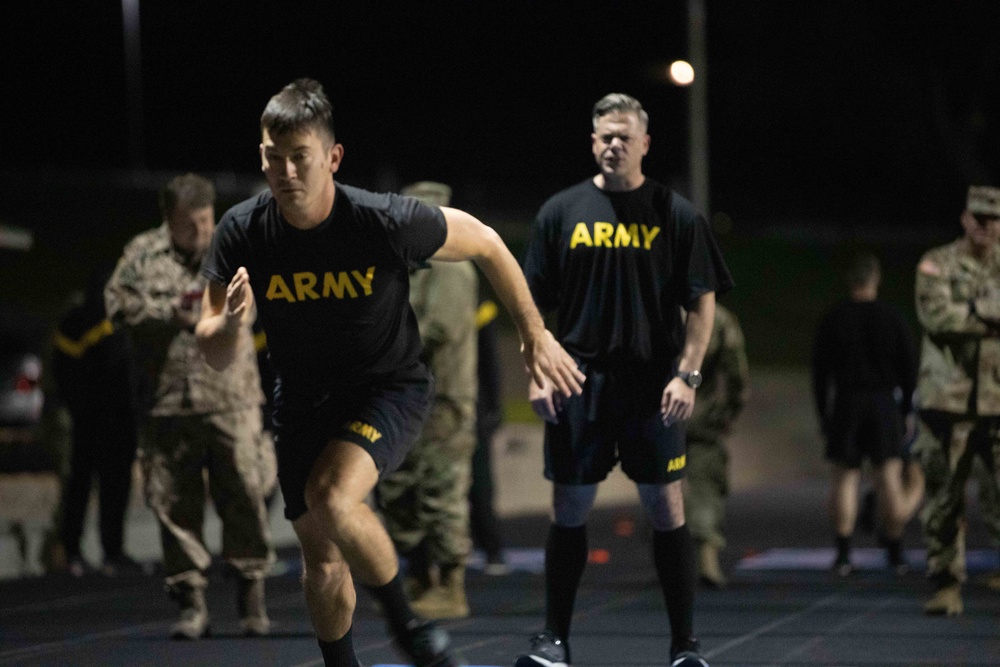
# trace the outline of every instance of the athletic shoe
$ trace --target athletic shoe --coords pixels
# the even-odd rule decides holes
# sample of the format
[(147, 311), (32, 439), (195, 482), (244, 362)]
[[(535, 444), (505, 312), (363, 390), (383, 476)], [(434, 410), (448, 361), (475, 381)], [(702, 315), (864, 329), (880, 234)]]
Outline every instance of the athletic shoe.
[(484, 574), (491, 576), (505, 576), (510, 573), (510, 569), (501, 554), (488, 555), (484, 569)]
[(709, 667), (708, 663), (702, 658), (699, 652), (700, 646), (698, 640), (692, 638), (687, 643), (686, 647), (682, 650), (672, 652), (670, 667)]
[(93, 567), (85, 560), (81, 557), (74, 557), (68, 560), (67, 571), (71, 576), (78, 578), (94, 573)]
[(447, 633), (431, 621), (419, 621), (395, 639), (400, 650), (414, 662), (414, 667), (458, 667), (458, 663), (453, 660), (448, 651), (450, 639)]
[(840, 577), (848, 577), (853, 573), (854, 569), (849, 559), (838, 557), (834, 562), (831, 569), (834, 574)]
[(531, 638), (531, 649), (529, 653), (518, 657), (513, 667), (569, 667), (569, 648), (567, 644), (547, 630), (536, 635)]

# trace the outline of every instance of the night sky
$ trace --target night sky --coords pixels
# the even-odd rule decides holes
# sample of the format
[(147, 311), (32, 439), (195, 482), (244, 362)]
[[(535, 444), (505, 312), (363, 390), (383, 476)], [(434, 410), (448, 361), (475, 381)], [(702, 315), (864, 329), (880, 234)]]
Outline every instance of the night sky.
[[(684, 2), (213, 2), (142, 1), (142, 140), (139, 158), (130, 157), (121, 2), (102, 0), (58, 8), (52, 3), (19, 3), (5, 10), (3, 127), (0, 133), (5, 173), (127, 168), (137, 163), (148, 170), (257, 173), (258, 120), (267, 98), (295, 77), (310, 76), (323, 82), (334, 104), (338, 138), (347, 148), (341, 180), (377, 190), (425, 177), (450, 182), (464, 207), (533, 211), (549, 194), (594, 173), (589, 147), (590, 107), (605, 93), (618, 90), (638, 96), (650, 112), (653, 142), (645, 172), (683, 189), (686, 170), (686, 91), (657, 79), (656, 66), (687, 55)], [(747, 224), (779, 220), (913, 225), (954, 224), (969, 181), (1000, 183), (1000, 1), (893, 2), (707, 1), (712, 208)]]

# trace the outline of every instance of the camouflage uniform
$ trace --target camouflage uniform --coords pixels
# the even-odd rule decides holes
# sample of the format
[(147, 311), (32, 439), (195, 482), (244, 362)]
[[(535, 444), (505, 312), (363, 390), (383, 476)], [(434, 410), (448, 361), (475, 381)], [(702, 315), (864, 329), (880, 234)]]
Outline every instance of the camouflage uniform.
[[(421, 558), (420, 566), (429, 565), (439, 567), (443, 586), (450, 586), (454, 595), (438, 601), (433, 607), (421, 607), (420, 594), (430, 592), (430, 581), (424, 581), (409, 591), (415, 598), (414, 609), (427, 617), (448, 618), (468, 615), (463, 579), (465, 562), (471, 548), (468, 497), (471, 480), (471, 465), (476, 442), (477, 358), (477, 337), (478, 277), (472, 262), (431, 262), (431, 269), (415, 271), (410, 277), (410, 303), (416, 315), (424, 348), (423, 357), (434, 375), (434, 402), (420, 438), (401, 466), (381, 481), (378, 488), (381, 507), (388, 531), (400, 553)], [(445, 205), (448, 201), (440, 184), (420, 183), (405, 189), (402, 194), (415, 196), (430, 204)], [(458, 605), (463, 611), (452, 613)]]
[(697, 391), (694, 412), (686, 424), (687, 452), (687, 482), (685, 486), (685, 507), (686, 521), (695, 540), (700, 543), (708, 543), (720, 550), (726, 545), (722, 532), (725, 500), (729, 490), (728, 475), (729, 456), (722, 438), (729, 434), (733, 422), (744, 407), (749, 395), (749, 372), (743, 333), (735, 315), (717, 304), (711, 337), (701, 369), (704, 381)]
[(193, 330), (182, 328), (174, 319), (174, 307), (187, 293), (193, 308), (200, 308), (200, 299), (193, 298), (207, 286), (195, 266), (188, 266), (172, 246), (169, 229), (166, 224), (136, 236), (127, 246), (104, 292), (110, 319), (129, 330), (135, 344), (141, 381), (146, 383), (145, 422), (140, 429), (140, 455), (145, 477), (146, 500), (160, 522), (167, 587), (172, 591), (204, 588), (211, 557), (202, 540), (205, 494), (202, 470), (207, 468), (214, 503), (223, 523), (223, 559), (245, 579), (262, 579), (273, 560), (268, 519), (263, 501), (258, 454), (260, 448), (262, 392), (250, 330), (241, 333), (241, 347), (233, 364), (222, 373), (211, 369), (200, 355)]
[(381, 482), (379, 489), (382, 506), (389, 532), (401, 553), (408, 553), (425, 540), (430, 562), (440, 564), (463, 564), (470, 550), (467, 495), (470, 482), (471, 460), (475, 445), (476, 373), (476, 337), (477, 275), (471, 263), (432, 262), (432, 269), (418, 271), (411, 278), (411, 302), (417, 315), (428, 361), (435, 378), (435, 400), (421, 437), (400, 468)]
[[(1000, 460), (1000, 333), (981, 318), (1000, 319), (1000, 247), (995, 247), (984, 262), (967, 253), (965, 239), (926, 252), (918, 266), (915, 289), (917, 314), (925, 331), (922, 343), (918, 390), (921, 423), (918, 438), (912, 447), (926, 474), (926, 503), (921, 514), (928, 551), (928, 574), (941, 588), (965, 581), (964, 527), (965, 489), (975, 456), (982, 457), (992, 475), (983, 476), (982, 482), (993, 486), (985, 492), (988, 497), (997, 497), (996, 463)], [(1000, 536), (1000, 523), (994, 511), (986, 516), (995, 540)]]

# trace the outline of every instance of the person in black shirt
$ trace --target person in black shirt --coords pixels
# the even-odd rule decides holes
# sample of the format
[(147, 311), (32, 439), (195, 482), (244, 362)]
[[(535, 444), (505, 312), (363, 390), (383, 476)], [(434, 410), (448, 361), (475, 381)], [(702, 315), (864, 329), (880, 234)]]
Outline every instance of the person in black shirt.
[(80, 576), (91, 569), (81, 554), (81, 541), (93, 480), (99, 480), (99, 522), (103, 561), (101, 571), (107, 575), (142, 572), (142, 567), (123, 552), (125, 517), (130, 495), (133, 463), (137, 447), (136, 378), (132, 348), (127, 332), (113, 327), (107, 316), (103, 294), (104, 287), (112, 272), (113, 264), (101, 264), (89, 273), (82, 303), (68, 311), (62, 318), (53, 340), (53, 373), (59, 394), (69, 410), (72, 420), (72, 449), (69, 474), (62, 491), (60, 507), (60, 531), (70, 574)]
[(564, 399), (547, 383), (532, 382), (529, 393), (534, 409), (545, 421), (545, 476), (554, 482), (554, 519), (545, 549), (546, 630), (532, 638), (532, 650), (518, 658), (515, 667), (563, 667), (571, 662), (568, 639), (576, 592), (587, 558), (586, 521), (600, 483), (620, 460), (623, 470), (638, 486), (640, 498), (654, 528), (654, 562), (666, 603), (671, 629), (671, 664), (703, 664), (693, 632), (693, 604), (697, 575), (692, 538), (685, 522), (681, 483), (686, 465), (683, 423), (691, 414), (714, 318), (715, 294), (731, 288), (731, 278), (705, 219), (685, 199), (642, 173), (642, 160), (649, 148), (648, 117), (638, 100), (616, 92), (599, 100), (593, 110), (592, 148), (599, 174), (552, 196), (539, 210), (526, 256), (525, 275), (538, 305), (558, 313), (558, 338), (588, 376), (582, 395)]
[(829, 513), (835, 530), (837, 553), (833, 568), (841, 577), (851, 573), (850, 546), (858, 511), (858, 493), (863, 459), (869, 458), (874, 467), (889, 565), (901, 572), (906, 570), (901, 543), (904, 526), (914, 512), (922, 494), (922, 481), (917, 464), (909, 466), (904, 478), (902, 461), (904, 441), (912, 436), (915, 425), (912, 402), (917, 376), (917, 352), (913, 336), (898, 309), (877, 299), (881, 273), (878, 259), (871, 253), (861, 253), (852, 258), (845, 276), (851, 297), (830, 310), (822, 320), (815, 339), (812, 363), (812, 381), (814, 398), (826, 444), (826, 456), (833, 466)]
[(398, 557), (385, 529), (365, 500), (380, 478), (400, 464), (413, 445), (431, 404), (432, 381), (420, 358), (421, 345), (415, 315), (409, 304), (409, 270), (428, 260), (475, 260), (511, 313), (521, 335), (526, 366), (537, 382), (553, 382), (566, 397), (580, 392), (584, 375), (545, 327), (517, 263), (494, 230), (463, 211), (428, 206), (412, 198), (368, 192), (333, 181), (344, 154), (334, 135), (330, 103), (318, 82), (300, 78), (270, 99), (261, 118), (261, 159), (269, 190), (230, 209), (221, 220), (202, 271), (210, 282), (197, 332), (203, 353), (214, 368), (226, 367), (235, 354), (239, 324), (259, 314), (276, 376), (273, 419), (282, 495), (302, 549), (306, 600), (326, 665), (353, 667), (357, 664), (351, 634), (355, 597), (354, 578), (369, 587), (382, 606), (397, 644), (418, 667), (454, 665), (443, 630), (416, 617), (407, 601), (399, 575)]

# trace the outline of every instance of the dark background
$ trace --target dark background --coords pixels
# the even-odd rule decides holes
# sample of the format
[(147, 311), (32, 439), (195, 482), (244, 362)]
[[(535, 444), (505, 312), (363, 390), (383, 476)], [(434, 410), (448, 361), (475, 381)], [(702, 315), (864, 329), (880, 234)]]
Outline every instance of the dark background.
[[(687, 54), (686, 2), (232, 2), (141, 2), (141, 134), (130, 134), (121, 2), (103, 0), (83, 3), (16, 3), (2, 11), (3, 98), (0, 131), (0, 223), (27, 228), (36, 236), (32, 252), (0, 263), (0, 299), (50, 318), (93, 263), (116, 255), (128, 237), (157, 223), (156, 188), (177, 171), (202, 171), (217, 180), (222, 210), (259, 183), (258, 119), (268, 98), (296, 76), (311, 76), (323, 82), (334, 105), (338, 139), (347, 147), (340, 180), (371, 189), (394, 189), (415, 179), (437, 179), (455, 186), (455, 203), (498, 227), (518, 255), (527, 223), (546, 196), (593, 173), (589, 142), (591, 106), (604, 93), (622, 90), (638, 97), (650, 112), (653, 141), (645, 172), (687, 193), (687, 90), (665, 82), (662, 66)], [(958, 218), (969, 182), (997, 183), (1000, 170), (1000, 3), (987, 0), (912, 2), (707, 1), (707, 20), (711, 214), (739, 284), (729, 301), (744, 320), (770, 323), (747, 333), (761, 360), (788, 363), (803, 359), (814, 317), (839, 294), (832, 267), (852, 246), (874, 247), (887, 263), (887, 294), (912, 314), (912, 270), (923, 249), (959, 235)], [(773, 328), (789, 329), (776, 344)]]
[[(649, 108), (654, 142), (646, 170), (664, 180), (683, 178), (686, 167), (686, 92), (654, 76), (654, 67), (687, 55), (685, 2), (236, 2), (141, 2), (142, 165), (150, 169), (255, 172), (258, 117), (269, 96), (294, 77), (311, 76), (324, 83), (335, 105), (338, 132), (347, 149), (344, 179), (366, 184), (430, 177), (454, 183), (457, 189), (496, 207), (492, 192), (521, 199), (508, 205), (533, 210), (550, 192), (590, 173), (589, 110), (595, 100), (614, 89), (634, 94)], [(921, 2), (737, 2), (707, 1), (711, 170), (714, 207), (739, 219), (856, 217), (905, 224), (930, 224), (953, 216), (969, 180), (994, 180), (999, 169), (1000, 3), (984, 0)], [(5, 10), (6, 49), (3, 145), (8, 169), (132, 167), (128, 142), (121, 2), (103, 0), (84, 3), (21, 3)]]

